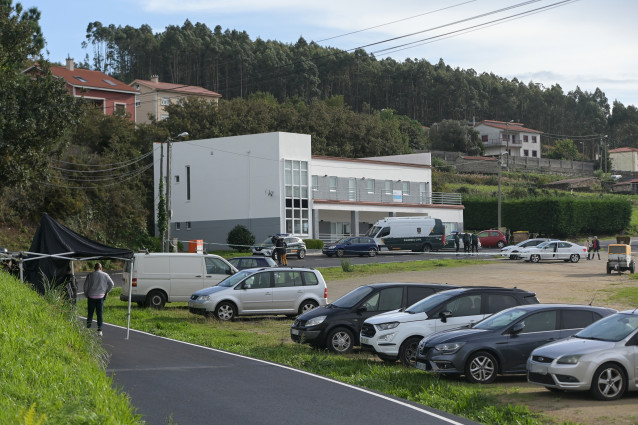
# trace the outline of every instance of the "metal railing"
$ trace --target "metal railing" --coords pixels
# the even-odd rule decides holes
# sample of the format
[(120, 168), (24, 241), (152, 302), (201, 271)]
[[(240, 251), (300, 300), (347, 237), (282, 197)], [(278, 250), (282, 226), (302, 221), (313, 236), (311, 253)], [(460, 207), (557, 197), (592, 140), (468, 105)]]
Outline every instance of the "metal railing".
[(312, 191), (314, 200), (319, 200), (349, 201), (356, 202), (404, 203), (428, 205), (435, 204), (462, 205), (462, 197), (460, 193), (450, 193), (438, 192), (415, 194), (403, 194), (395, 197), (394, 193), (380, 192), (369, 192), (365, 190), (350, 190), (346, 189), (326, 190), (317, 189)]

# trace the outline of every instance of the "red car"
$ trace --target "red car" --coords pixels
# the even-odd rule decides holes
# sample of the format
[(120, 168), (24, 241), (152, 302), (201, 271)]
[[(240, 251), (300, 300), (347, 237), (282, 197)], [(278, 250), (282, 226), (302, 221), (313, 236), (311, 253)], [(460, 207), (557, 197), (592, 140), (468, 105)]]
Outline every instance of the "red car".
[(479, 240), (482, 247), (495, 247), (502, 248), (507, 245), (507, 241), (504, 234), (498, 230), (485, 230), (478, 233)]

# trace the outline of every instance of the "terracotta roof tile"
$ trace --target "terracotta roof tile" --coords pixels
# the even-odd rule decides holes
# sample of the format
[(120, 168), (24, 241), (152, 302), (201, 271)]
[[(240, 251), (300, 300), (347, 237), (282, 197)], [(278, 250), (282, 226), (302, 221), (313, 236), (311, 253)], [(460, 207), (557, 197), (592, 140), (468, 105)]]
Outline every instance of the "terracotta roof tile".
[(79, 87), (102, 89), (112, 91), (119, 91), (133, 94), (140, 93), (133, 88), (114, 78), (109, 76), (102, 72), (78, 68), (76, 68), (72, 71), (63, 66), (51, 66), (51, 70), (52, 74), (65, 80), (69, 85)]
[(475, 127), (482, 124), (491, 127), (498, 128), (504, 130), (510, 131), (529, 132), (542, 134), (542, 131), (527, 128), (526, 129), (522, 123), (508, 123), (499, 121), (489, 120), (483, 120), (475, 125)]
[(156, 83), (151, 81), (146, 80), (136, 79), (130, 85), (134, 87), (135, 84), (139, 84), (143, 85), (162, 91), (169, 91), (186, 94), (203, 96), (214, 97), (222, 97), (222, 95), (216, 92), (211, 91), (201, 87), (188, 85), (159, 82)]
[(638, 150), (638, 148), (624, 147), (619, 147), (621, 148), (617, 148), (609, 150), (609, 153), (613, 153), (632, 152), (637, 152)]

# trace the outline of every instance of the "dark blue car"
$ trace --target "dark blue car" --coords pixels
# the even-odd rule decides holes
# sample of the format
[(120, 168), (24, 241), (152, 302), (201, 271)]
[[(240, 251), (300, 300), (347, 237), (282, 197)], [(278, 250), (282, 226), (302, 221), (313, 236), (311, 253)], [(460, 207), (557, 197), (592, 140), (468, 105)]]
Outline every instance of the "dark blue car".
[(367, 237), (353, 237), (346, 237), (341, 239), (336, 242), (325, 244), (321, 252), (329, 257), (335, 255), (338, 257), (342, 257), (345, 255), (357, 255), (362, 256), (367, 255), (374, 258), (378, 251), (378, 247), (374, 239)]

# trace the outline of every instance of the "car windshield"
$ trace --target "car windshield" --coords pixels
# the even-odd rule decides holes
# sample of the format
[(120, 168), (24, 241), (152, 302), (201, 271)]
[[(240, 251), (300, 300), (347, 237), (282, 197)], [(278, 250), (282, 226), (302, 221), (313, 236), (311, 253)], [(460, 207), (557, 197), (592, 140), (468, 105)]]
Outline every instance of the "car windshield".
[(365, 236), (374, 237), (381, 229), (382, 228), (378, 226), (374, 226), (368, 230), (365, 234)]
[(333, 243), (334, 244), (342, 244), (349, 240), (350, 238), (348, 237), (344, 237), (346, 238), (342, 238)]
[(231, 287), (235, 285), (247, 277), (254, 273), (254, 271), (250, 271), (244, 270), (234, 274), (221, 281), (217, 286), (226, 287)]
[(545, 241), (547, 242), (543, 242), (538, 245), (536, 245), (536, 248), (542, 249), (543, 248), (548, 244), (549, 244), (549, 241)]
[(490, 330), (497, 330), (510, 325), (521, 317), (527, 313), (527, 311), (520, 308), (516, 307), (514, 308), (508, 309), (492, 315), (473, 326), (473, 327), (477, 329)]
[(262, 243), (262, 245), (272, 245), (272, 238), (270, 237), (268, 238), (266, 238)]
[(573, 336), (577, 338), (600, 340), (617, 342), (625, 338), (638, 328), (638, 315), (623, 313), (616, 313), (593, 323)]
[(456, 290), (452, 293), (448, 293), (448, 291), (444, 291), (436, 294), (431, 295), (416, 303), (407, 308), (405, 312), (412, 313), (423, 313), (430, 310), (440, 304), (446, 301), (457, 294)]
[(369, 294), (374, 290), (368, 286), (361, 286), (341, 297), (331, 304), (335, 306), (341, 308), (351, 308), (365, 298)]

